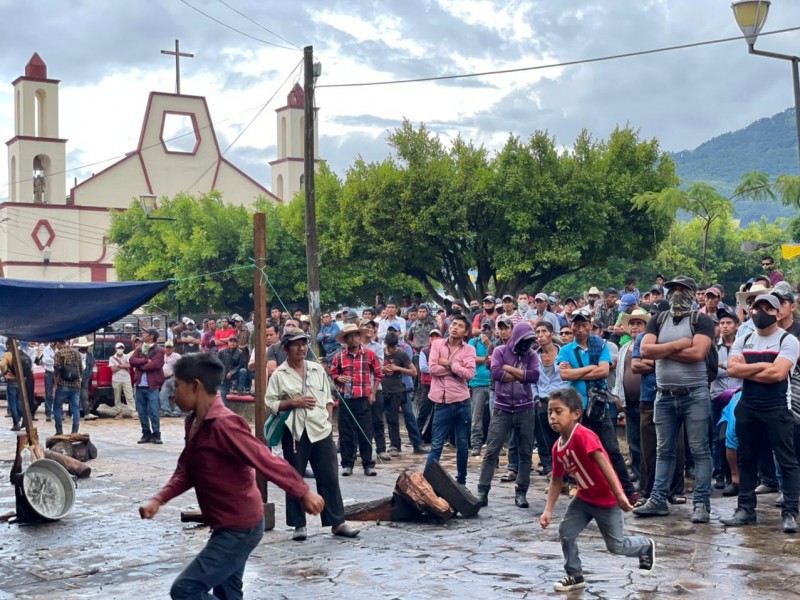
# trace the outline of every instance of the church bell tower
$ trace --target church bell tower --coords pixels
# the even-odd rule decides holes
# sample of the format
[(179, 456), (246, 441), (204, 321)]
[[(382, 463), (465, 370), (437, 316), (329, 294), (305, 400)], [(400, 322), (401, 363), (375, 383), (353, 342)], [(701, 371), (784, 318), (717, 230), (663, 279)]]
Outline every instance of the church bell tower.
[(66, 139), (59, 139), (58, 80), (47, 79), (47, 66), (38, 54), (34, 53), (25, 68), (25, 74), (13, 81), (15, 110), (14, 125), (15, 136), (7, 142), (8, 149), (10, 202), (64, 204), (66, 196)]
[[(272, 192), (284, 202), (290, 202), (296, 194), (303, 188), (305, 135), (305, 120), (304, 116), (305, 96), (303, 89), (299, 84), (295, 84), (287, 98), (287, 105), (276, 110), (277, 116), (277, 141), (278, 159), (270, 162), (272, 178)], [(315, 127), (314, 133), (315, 165), (319, 159), (318, 127)], [(316, 119), (318, 109), (314, 107), (314, 114)]]

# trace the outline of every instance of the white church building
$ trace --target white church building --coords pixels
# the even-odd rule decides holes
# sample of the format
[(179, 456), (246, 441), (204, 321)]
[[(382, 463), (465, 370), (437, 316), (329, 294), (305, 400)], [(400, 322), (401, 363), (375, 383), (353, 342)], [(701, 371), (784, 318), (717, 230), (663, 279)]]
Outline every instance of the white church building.
[(47, 66), (35, 53), (25, 68), (25, 74), (13, 81), (15, 110), (14, 135), (8, 142), (9, 198), (0, 204), (0, 253), (6, 278), (59, 281), (115, 281), (116, 277), (111, 256), (112, 250), (106, 238), (111, 212), (128, 210), (132, 200), (143, 195), (171, 197), (180, 192), (199, 194), (216, 189), (222, 192), (225, 203), (250, 206), (261, 195), (278, 202), (291, 200), (303, 185), (304, 122), (304, 92), (297, 84), (288, 95), (286, 106), (277, 109), (278, 159), (271, 161), (272, 191), (268, 190), (229, 161), (221, 153), (205, 97), (151, 91), (147, 104), (137, 147), (109, 167), (76, 184), (67, 192), (66, 156), (67, 140), (59, 138), (59, 80), (48, 79)]

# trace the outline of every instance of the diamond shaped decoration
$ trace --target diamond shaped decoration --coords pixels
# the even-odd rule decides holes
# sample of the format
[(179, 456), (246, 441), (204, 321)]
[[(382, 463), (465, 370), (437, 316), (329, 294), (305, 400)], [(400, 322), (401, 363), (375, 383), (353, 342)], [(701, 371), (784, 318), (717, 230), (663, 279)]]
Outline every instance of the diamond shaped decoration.
[(44, 250), (44, 248), (48, 246), (52, 247), (52, 244), (56, 237), (54, 230), (46, 219), (40, 219), (31, 232), (31, 236), (39, 250)]

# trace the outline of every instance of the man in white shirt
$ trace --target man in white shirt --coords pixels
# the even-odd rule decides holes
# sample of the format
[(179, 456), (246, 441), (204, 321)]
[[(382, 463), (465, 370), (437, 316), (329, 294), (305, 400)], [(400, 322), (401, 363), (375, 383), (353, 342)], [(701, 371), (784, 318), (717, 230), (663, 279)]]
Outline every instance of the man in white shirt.
[(162, 416), (166, 416), (181, 417), (181, 410), (175, 405), (173, 398), (175, 386), (173, 375), (173, 369), (175, 364), (181, 358), (180, 354), (174, 351), (174, 343), (171, 341), (166, 341), (164, 349), (164, 363), (162, 370), (164, 377), (164, 383), (160, 391), (160, 401)]
[(44, 367), (45, 371), (45, 411), (46, 421), (50, 422), (52, 419), (55, 384), (54, 362), (55, 354), (55, 342), (50, 342), (40, 347), (41, 353), (37, 358), (36, 362)]
[(124, 393), (128, 413), (134, 410), (135, 402), (132, 384), (130, 366), (128, 360), (129, 356), (125, 354), (125, 347), (122, 342), (118, 342), (115, 347), (115, 354), (109, 357), (109, 366), (112, 372), (112, 389), (114, 397), (114, 406), (117, 412), (115, 418), (122, 419), (125, 412), (125, 406), (123, 406), (121, 399), (122, 394)]
[(382, 319), (379, 324), (378, 337), (379, 342), (383, 343), (385, 337), (388, 331), (389, 326), (393, 324), (396, 326), (398, 336), (401, 341), (404, 339), (406, 330), (406, 323), (404, 318), (398, 316), (398, 308), (396, 302), (390, 299), (386, 306), (386, 318)]

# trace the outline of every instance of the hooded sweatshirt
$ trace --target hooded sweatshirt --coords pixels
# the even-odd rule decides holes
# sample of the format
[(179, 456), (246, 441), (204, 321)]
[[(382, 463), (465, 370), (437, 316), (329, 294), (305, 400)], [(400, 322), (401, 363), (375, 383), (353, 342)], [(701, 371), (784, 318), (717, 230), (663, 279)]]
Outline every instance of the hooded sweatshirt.
[[(537, 382), (539, 377), (539, 359), (532, 347), (523, 355), (514, 354), (514, 349), (520, 340), (529, 339), (535, 339), (535, 333), (529, 322), (521, 322), (514, 326), (510, 340), (507, 344), (499, 346), (493, 351), (491, 363), (491, 376), (495, 384), (495, 393), (494, 408), (507, 413), (517, 413), (534, 409), (534, 402), (530, 384)], [(524, 370), (525, 374), (523, 381), (502, 381), (505, 373), (503, 369), (504, 364)]]

